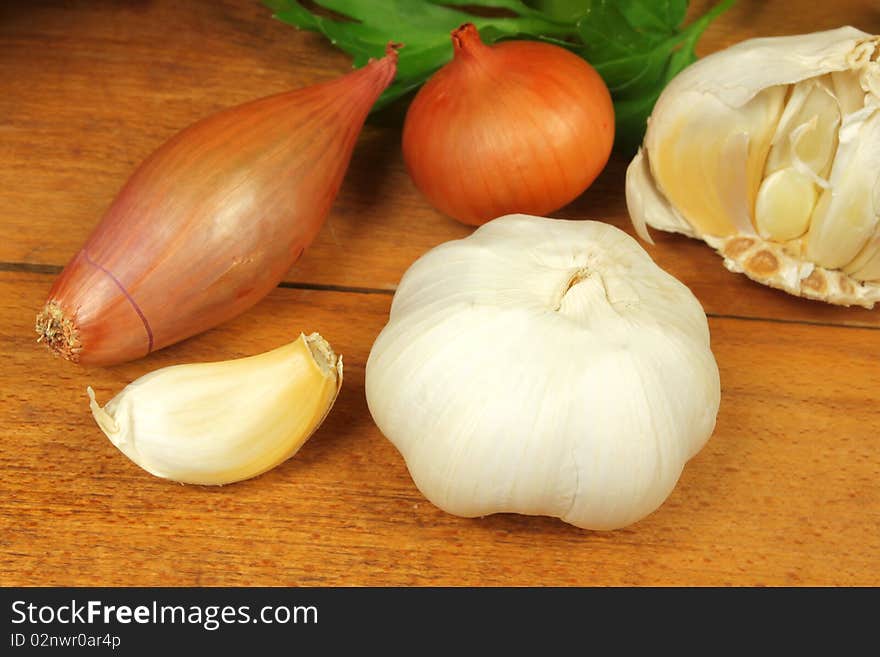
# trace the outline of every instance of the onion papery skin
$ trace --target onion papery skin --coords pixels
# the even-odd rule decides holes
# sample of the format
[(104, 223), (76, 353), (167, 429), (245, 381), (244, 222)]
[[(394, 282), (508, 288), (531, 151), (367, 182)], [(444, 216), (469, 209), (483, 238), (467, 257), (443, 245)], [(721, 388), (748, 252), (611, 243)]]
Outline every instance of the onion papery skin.
[(411, 104), (405, 120), (402, 143), (407, 168), (416, 186), (438, 210), (464, 223), (478, 226), (496, 217), (512, 213), (547, 214), (571, 202), (587, 189), (606, 165), (614, 140), (614, 112), (610, 94), (602, 78), (585, 60), (560, 47), (535, 41), (507, 41), (491, 47), (483, 43), (472, 23), (453, 31), (454, 58), (423, 86)]
[(339, 190), (355, 144), (370, 108), (395, 75), (397, 55), (389, 46), (388, 55), (335, 80), (249, 102), (212, 115), (179, 132), (148, 157), (125, 184), (92, 234), (57, 279), (36, 322), (40, 340), (61, 356), (86, 365), (111, 365), (132, 360), (211, 328), (244, 312), (274, 288), (318, 233)]

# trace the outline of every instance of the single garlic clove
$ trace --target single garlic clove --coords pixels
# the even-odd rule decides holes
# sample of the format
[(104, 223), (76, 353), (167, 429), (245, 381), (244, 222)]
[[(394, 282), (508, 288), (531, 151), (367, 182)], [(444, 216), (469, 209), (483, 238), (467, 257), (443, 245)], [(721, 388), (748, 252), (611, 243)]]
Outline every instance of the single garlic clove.
[(794, 85), (777, 127), (767, 159), (764, 176), (769, 175), (780, 169), (800, 163), (805, 171), (825, 177), (837, 146), (837, 132), (841, 117), (839, 102), (833, 94), (828, 76)]
[(840, 132), (840, 144), (833, 165), (830, 178), (830, 188), (824, 191), (814, 211), (807, 240), (806, 256), (812, 261), (828, 269), (844, 268), (857, 257), (872, 235), (880, 219), (880, 207), (875, 206), (874, 191), (880, 180), (880, 107), (869, 107), (846, 118)]
[(645, 146), (651, 154), (650, 167), (656, 184), (670, 202), (698, 232), (722, 236), (740, 233), (753, 233), (751, 209), (763, 171), (764, 163), (785, 94), (784, 88), (772, 87), (761, 92), (743, 112), (736, 111), (711, 95), (693, 98), (693, 104), (671, 106), (652, 121)]
[(654, 108), (643, 145), (627, 171), (627, 203), (637, 234), (650, 242), (647, 226), (700, 238), (720, 252), (728, 269), (793, 294), (843, 305), (872, 306), (880, 297), (877, 236), (880, 222), (880, 38), (846, 26), (836, 30), (796, 36), (754, 39), (710, 55), (685, 70), (667, 86)]
[(852, 276), (860, 280), (873, 281), (880, 281), (880, 226), (878, 226), (874, 234), (856, 258), (847, 266), (846, 271)]
[(765, 166), (765, 178), (760, 184), (755, 206), (755, 222), (761, 237), (783, 243), (802, 236), (808, 229), (818, 196), (817, 187), (827, 188), (830, 184), (822, 177), (827, 175), (837, 144), (837, 131), (840, 120), (840, 107), (831, 90), (830, 79), (826, 77), (795, 85), (780, 119)]
[(792, 240), (804, 234), (807, 230), (816, 201), (817, 195), (813, 181), (795, 169), (791, 167), (777, 170), (762, 182), (756, 202), (755, 214), (757, 226), (762, 237), (783, 241)]
[(284, 346), (256, 356), (229, 361), (171, 366), (148, 374), (131, 383), (103, 408), (98, 405), (93, 390), (88, 388), (92, 413), (99, 426), (115, 446), (139, 466), (156, 476), (184, 483), (211, 485), (227, 484), (256, 476), (292, 457), (321, 424), (335, 402), (343, 377), (342, 359), (318, 333), (312, 333)]

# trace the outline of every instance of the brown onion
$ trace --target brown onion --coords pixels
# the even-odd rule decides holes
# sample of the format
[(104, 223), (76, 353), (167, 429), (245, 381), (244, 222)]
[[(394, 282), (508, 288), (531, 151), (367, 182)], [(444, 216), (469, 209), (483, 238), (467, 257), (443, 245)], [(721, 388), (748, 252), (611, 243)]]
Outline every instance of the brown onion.
[(72, 361), (93, 365), (108, 365), (135, 359), (224, 322), (252, 306), (276, 286), (318, 232), (339, 189), (357, 138), (371, 106), (395, 76), (397, 55), (390, 45), (387, 56), (333, 81), (264, 98), (222, 111), (181, 131), (148, 157), (131, 176), (87, 241), (57, 279), (36, 324), (39, 340)]
[(492, 47), (483, 44), (473, 24), (466, 24), (453, 32), (454, 58), (422, 87), (408, 110), (403, 133), (403, 155), (414, 183), (437, 209), (465, 223), (477, 225), (502, 215), (514, 213), (545, 215), (574, 200), (592, 183), (607, 163), (614, 137), (614, 111), (609, 91), (598, 73), (583, 59), (558, 46), (532, 41), (508, 41)]

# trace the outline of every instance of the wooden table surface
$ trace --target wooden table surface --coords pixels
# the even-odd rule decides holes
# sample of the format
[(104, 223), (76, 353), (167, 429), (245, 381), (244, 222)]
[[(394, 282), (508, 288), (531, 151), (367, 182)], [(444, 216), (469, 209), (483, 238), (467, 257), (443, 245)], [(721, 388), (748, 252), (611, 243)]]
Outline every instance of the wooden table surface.
[[(413, 187), (402, 164), (399, 141), (404, 107), (398, 105), (373, 117), (361, 136), (346, 182), (317, 241), (277, 289), (252, 310), (225, 325), (136, 362), (112, 368), (82, 368), (52, 357), (36, 344), (32, 323), (57, 273), (79, 247), (136, 164), (174, 132), (212, 111), (271, 93), (332, 78), (349, 69), (348, 59), (320, 38), (275, 21), (258, 2), (230, 1), (4, 2), (0, 10), (0, 531), (0, 585), (879, 585), (880, 575), (880, 311), (837, 308), (788, 296), (729, 273), (706, 245), (684, 238), (659, 234), (651, 256), (696, 293), (707, 312), (724, 391), (716, 431), (704, 450), (688, 464), (674, 493), (656, 513), (616, 533), (582, 531), (554, 519), (506, 515), (467, 520), (444, 514), (420, 496), (395, 448), (377, 431), (364, 402), (364, 367), (372, 342), (386, 320), (395, 284), (414, 259), (432, 246), (470, 231), (430, 208)], [(225, 359), (262, 352), (317, 329), (345, 356), (346, 382), (332, 415), (295, 458), (257, 479), (222, 488), (185, 487), (153, 478), (122, 456), (99, 431), (87, 409), (87, 384), (105, 401), (133, 379), (168, 364)], [(849, 24), (880, 34), (880, 10), (873, 0), (839, 0), (833, 3), (742, 1), (708, 30), (698, 49), (704, 54), (751, 36), (797, 33)], [(593, 188), (556, 216), (606, 220), (630, 232), (623, 196), (624, 158), (615, 156)]]

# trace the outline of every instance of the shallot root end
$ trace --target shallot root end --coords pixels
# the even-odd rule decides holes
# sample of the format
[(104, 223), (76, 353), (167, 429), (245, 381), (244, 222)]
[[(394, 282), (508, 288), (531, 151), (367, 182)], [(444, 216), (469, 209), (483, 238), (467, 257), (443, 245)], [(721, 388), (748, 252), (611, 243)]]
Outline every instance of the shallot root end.
[(78, 362), (81, 349), (78, 330), (74, 321), (66, 317), (61, 307), (55, 300), (48, 302), (37, 316), (35, 328), (38, 335), (37, 342), (44, 343), (52, 353), (74, 362)]

